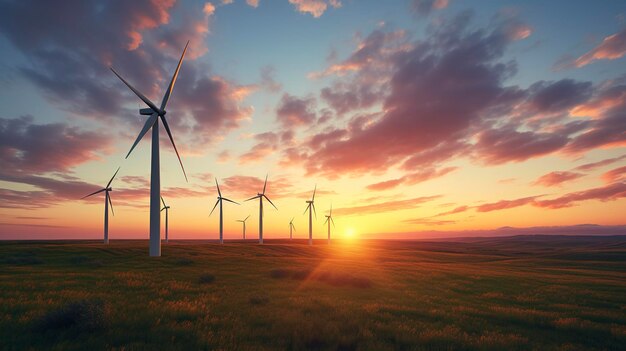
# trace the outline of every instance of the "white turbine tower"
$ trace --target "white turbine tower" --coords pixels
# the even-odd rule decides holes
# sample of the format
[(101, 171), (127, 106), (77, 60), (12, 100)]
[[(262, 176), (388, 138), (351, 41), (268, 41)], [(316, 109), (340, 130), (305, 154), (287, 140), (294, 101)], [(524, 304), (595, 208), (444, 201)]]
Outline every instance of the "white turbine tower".
[(294, 230), (295, 232), (295, 225), (293, 223), (294, 218), (293, 217), (289, 223), (290, 233), (290, 240), (292, 240), (292, 236)]
[(237, 220), (237, 222), (241, 222), (243, 225), (243, 239), (245, 242), (246, 236), (246, 221), (250, 216), (249, 214), (245, 219), (241, 220)]
[(221, 192), (216, 178), (216, 183), (218, 194), (217, 200), (214, 206), (209, 215), (210, 216), (213, 212), (219, 203), (219, 212), (220, 212), (219, 216), (220, 227), (219, 231), (220, 237), (220, 244), (223, 244), (223, 208), (222, 203), (223, 205), (223, 200), (239, 205), (240, 204), (236, 202), (226, 198), (222, 197)]
[(160, 118), (172, 144), (177, 156), (186, 180), (187, 178), (180, 156), (178, 152), (168, 124), (165, 117), (166, 111), (165, 109), (170, 98), (184, 57), (189, 43), (187, 42), (172, 78), (162, 100), (160, 108), (127, 82), (112, 68), (113, 73), (129, 87), (149, 108), (140, 109), (140, 114), (150, 116), (145, 123), (130, 150), (126, 156), (127, 159), (135, 147), (148, 131), (152, 128), (151, 169), (150, 198), (150, 239), (149, 256), (161, 256), (160, 225), (160, 168), (159, 145), (159, 118)]
[(325, 215), (326, 219), (327, 220), (323, 223), (326, 224), (327, 221), (328, 223), (328, 244), (330, 244), (331, 236), (331, 231), (330, 227), (331, 223), (331, 221), (334, 228), (335, 226), (334, 220), (332, 217), (332, 203), (330, 207), (329, 215)]
[(249, 201), (254, 199), (259, 198), (259, 205), (260, 203), (259, 212), (259, 244), (263, 244), (263, 198), (265, 198), (277, 211), (277, 208), (272, 202), (265, 194), (267, 183), (267, 178), (268, 176), (266, 175), (265, 181), (262, 193), (258, 193), (257, 195), (246, 200), (244, 201)]
[(313, 194), (311, 200), (307, 200), (306, 203), (308, 204), (304, 212), (305, 215), (308, 210), (309, 212), (309, 245), (312, 245), (312, 213), (314, 213), (316, 219), (316, 212), (314, 204), (314, 199), (316, 190), (316, 186), (315, 186)]
[(170, 207), (171, 206), (167, 206), (162, 196), (161, 195), (161, 200), (163, 204), (163, 209), (162, 207), (161, 211), (165, 210), (165, 242), (167, 243), (169, 242), (168, 235), (168, 211)]
[(101, 192), (105, 192), (105, 199), (104, 222), (104, 241), (103, 239), (104, 244), (109, 244), (108, 233), (108, 210), (109, 204), (111, 207), (111, 211), (114, 216), (113, 208), (109, 192), (113, 190), (110, 186), (113, 180), (117, 174), (120, 168), (118, 168), (111, 179), (110, 179), (106, 186), (102, 189), (85, 196), (81, 199), (84, 199), (93, 195), (97, 194)]

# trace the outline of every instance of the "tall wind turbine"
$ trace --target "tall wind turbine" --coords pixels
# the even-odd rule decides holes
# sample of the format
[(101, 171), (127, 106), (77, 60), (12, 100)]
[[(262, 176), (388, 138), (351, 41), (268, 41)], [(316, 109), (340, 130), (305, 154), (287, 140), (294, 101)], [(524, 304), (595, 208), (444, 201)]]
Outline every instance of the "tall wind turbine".
[(314, 199), (316, 190), (316, 186), (315, 186), (313, 194), (311, 200), (307, 200), (306, 203), (308, 204), (304, 212), (306, 214), (307, 211), (309, 211), (309, 245), (312, 245), (312, 213), (314, 213), (316, 219), (316, 212), (314, 204)]
[(332, 217), (332, 203), (330, 207), (329, 215), (325, 215), (326, 219), (327, 220), (323, 223), (326, 224), (327, 221), (328, 223), (328, 244), (330, 244), (330, 241), (331, 231), (330, 227), (331, 221), (334, 228), (335, 226), (334, 220)]
[(246, 238), (246, 234), (245, 236), (246, 230), (246, 221), (250, 216), (249, 214), (245, 219), (241, 220), (237, 220), (237, 222), (239, 222), (243, 223), (243, 240), (247, 239)]
[(236, 202), (226, 198), (222, 197), (221, 192), (216, 178), (216, 183), (218, 194), (217, 200), (209, 216), (211, 215), (219, 203), (219, 210), (220, 214), (219, 216), (220, 228), (219, 232), (220, 236), (220, 244), (223, 244), (223, 200), (239, 205), (240, 204)]
[(272, 202), (265, 194), (267, 182), (267, 178), (268, 176), (266, 175), (265, 181), (262, 193), (258, 193), (257, 195), (246, 200), (244, 201), (249, 201), (254, 199), (259, 198), (259, 205), (260, 203), (259, 212), (259, 244), (263, 244), (263, 198), (265, 198), (277, 211), (277, 208)]
[(105, 199), (104, 222), (104, 241), (103, 239), (104, 244), (109, 244), (108, 233), (108, 207), (110, 204), (112, 213), (114, 216), (113, 208), (109, 192), (113, 190), (110, 186), (113, 180), (117, 174), (120, 168), (118, 168), (111, 179), (110, 179), (106, 186), (102, 189), (85, 196), (81, 199), (84, 199), (93, 195), (103, 192), (105, 192)]
[(150, 239), (149, 256), (161, 256), (160, 223), (160, 168), (159, 145), (159, 118), (160, 118), (176, 153), (184, 175), (187, 181), (187, 177), (180, 156), (178, 152), (168, 124), (165, 117), (166, 111), (165, 109), (170, 98), (184, 57), (189, 43), (187, 42), (172, 78), (162, 100), (160, 108), (151, 101), (124, 79), (112, 68), (113, 73), (129, 87), (149, 108), (140, 109), (140, 114), (150, 116), (145, 123), (130, 150), (126, 156), (127, 159), (135, 147), (148, 131), (152, 128), (151, 169), (150, 198)]
[(161, 200), (163, 204), (163, 209), (162, 207), (161, 211), (165, 210), (165, 242), (167, 243), (169, 242), (168, 237), (168, 211), (170, 207), (171, 206), (167, 206), (162, 196), (161, 195)]
[(290, 233), (290, 240), (292, 240), (292, 234), (294, 230), (295, 232), (295, 225), (293, 223), (294, 218), (293, 217), (289, 223)]

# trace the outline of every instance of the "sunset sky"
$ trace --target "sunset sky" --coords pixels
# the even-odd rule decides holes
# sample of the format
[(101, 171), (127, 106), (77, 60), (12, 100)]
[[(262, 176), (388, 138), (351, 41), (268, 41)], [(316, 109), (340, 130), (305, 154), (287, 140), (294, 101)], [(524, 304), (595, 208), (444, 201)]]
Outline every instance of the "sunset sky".
[[(217, 198), (213, 179), (218, 178), (224, 196), (240, 202), (262, 190), (264, 175), (269, 174), (267, 194), (280, 210), (265, 206), (265, 238), (287, 237), (290, 218), (295, 217), (296, 237), (305, 238), (308, 217), (302, 214), (317, 184), (315, 238), (325, 238), (324, 216), (332, 202), (336, 237), (383, 238), (445, 236), (479, 233), (502, 227), (555, 227), (544, 231), (580, 233), (576, 224), (595, 224), (615, 231), (626, 222), (626, 1), (499, 1), (423, 0), (404, 1), (328, 0), (103, 1), (95, 0), (55, 1), (0, 1), (0, 107), (0, 239), (102, 238), (103, 196), (80, 198), (103, 187), (120, 165), (111, 195), (116, 216), (110, 218), (109, 238), (148, 238), (149, 210), (150, 139), (148, 134), (128, 159), (124, 158), (146, 119), (137, 110), (146, 106), (108, 70), (111, 66), (154, 101), (160, 101), (187, 39), (191, 42), (166, 114), (190, 181), (186, 182), (165, 132), (161, 133), (161, 192), (170, 207), (170, 238), (217, 239), (218, 213), (208, 216)], [(224, 204), (225, 239), (241, 238), (241, 224), (235, 221), (249, 216), (247, 231), (249, 239), (258, 234), (258, 201)]]

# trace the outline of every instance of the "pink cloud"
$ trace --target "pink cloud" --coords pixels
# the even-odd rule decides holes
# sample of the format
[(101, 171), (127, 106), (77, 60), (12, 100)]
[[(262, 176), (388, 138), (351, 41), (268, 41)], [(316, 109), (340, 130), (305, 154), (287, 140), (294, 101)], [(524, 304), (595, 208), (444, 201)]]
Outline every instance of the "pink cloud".
[(489, 203), (481, 205), (475, 207), (478, 212), (488, 212), (513, 208), (533, 203), (539, 196), (532, 196), (511, 200), (501, 200), (493, 203)]
[(584, 175), (580, 173), (565, 171), (555, 171), (543, 175), (533, 182), (534, 185), (540, 185), (548, 187), (556, 186), (560, 186), (564, 183), (583, 177)]
[(289, 0), (289, 2), (295, 6), (298, 12), (311, 14), (315, 18), (319, 17), (327, 10), (328, 6), (332, 7), (337, 8), (341, 7), (341, 2), (338, 0)]
[(557, 198), (548, 200), (535, 201), (533, 205), (540, 207), (555, 209), (574, 206), (578, 202), (590, 200), (611, 201), (626, 197), (626, 183), (620, 182), (622, 183), (614, 183), (602, 187), (594, 188), (576, 192), (569, 193)]
[(614, 60), (623, 57), (626, 53), (626, 29), (623, 29), (622, 31), (604, 38), (602, 42), (595, 48), (576, 59), (572, 64), (577, 67), (582, 67), (591, 63), (597, 60)]
[(277, 120), (285, 127), (294, 127), (313, 124), (317, 118), (315, 109), (316, 105), (316, 101), (314, 97), (299, 98), (286, 93), (282, 97), (276, 110)]
[(626, 181), (626, 166), (621, 166), (623, 167), (616, 168), (606, 172), (602, 175), (603, 180), (608, 183), (621, 182)]
[(436, 195), (434, 196), (430, 196), (414, 198), (410, 199), (389, 201), (361, 206), (337, 208), (332, 210), (336, 215), (341, 216), (358, 215), (379, 213), (397, 211), (401, 210), (414, 209), (419, 205), (436, 199), (440, 197), (440, 195)]
[(415, 172), (408, 173), (403, 176), (399, 178), (385, 181), (368, 185), (367, 188), (369, 190), (379, 191), (386, 190), (393, 188), (401, 184), (408, 184), (410, 185), (420, 183), (432, 179), (438, 178), (443, 176), (457, 169), (456, 167), (448, 167), (441, 169), (437, 169), (433, 168), (422, 170)]

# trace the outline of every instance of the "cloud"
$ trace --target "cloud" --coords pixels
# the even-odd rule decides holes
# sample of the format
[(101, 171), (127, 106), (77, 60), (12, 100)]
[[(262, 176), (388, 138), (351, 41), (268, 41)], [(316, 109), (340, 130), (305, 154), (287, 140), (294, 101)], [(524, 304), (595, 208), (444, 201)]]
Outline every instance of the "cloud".
[(413, 219), (406, 219), (402, 221), (405, 223), (413, 224), (417, 225), (438, 226), (445, 225), (454, 224), (458, 221), (452, 220), (441, 220), (429, 218), (415, 218)]
[(574, 168), (574, 170), (581, 171), (592, 171), (598, 168), (615, 163), (624, 159), (626, 159), (626, 154), (621, 156), (613, 158), (605, 159), (600, 161), (583, 164), (578, 166)]
[(250, 6), (256, 8), (259, 6), (259, 1), (261, 0), (246, 0), (246, 3)]
[(532, 184), (546, 186), (546, 187), (559, 186), (566, 182), (581, 178), (584, 174), (574, 172), (566, 171), (555, 171), (543, 175), (533, 182)]
[(434, 10), (438, 10), (446, 8), (449, 4), (449, 0), (411, 0), (411, 9), (416, 15), (421, 16), (426, 16), (433, 12)]
[(410, 209), (414, 209), (419, 205), (441, 197), (440, 195), (436, 195), (432, 196), (420, 197), (415, 198), (377, 203), (361, 206), (338, 208), (334, 209), (335, 214), (340, 216), (359, 215), (380, 213)]
[(289, 3), (293, 4), (298, 12), (311, 14), (315, 18), (319, 18), (327, 10), (328, 6), (335, 8), (341, 7), (341, 2), (338, 0), (289, 0)]
[(313, 97), (309, 97), (301, 98), (285, 93), (282, 97), (277, 108), (276, 113), (278, 122), (282, 124), (285, 127), (294, 127), (310, 125), (315, 122), (316, 118), (317, 118), (315, 110), (316, 104), (316, 99)]
[(478, 212), (488, 212), (513, 208), (533, 203), (539, 196), (530, 196), (528, 197), (520, 198), (512, 200), (501, 200), (493, 203), (489, 203), (481, 205), (475, 207)]
[(172, 134), (186, 133), (188, 144), (181, 144), (182, 148), (188, 152), (196, 152), (209, 145), (213, 145), (222, 138), (226, 133), (239, 127), (241, 122), (251, 118), (253, 107), (243, 105), (244, 98), (250, 94), (254, 88), (246, 85), (239, 85), (218, 76), (207, 76), (194, 66), (190, 65), (181, 69), (174, 97), (168, 109), (175, 111), (168, 115), (168, 120), (174, 130)]
[(578, 82), (572, 79), (564, 79), (554, 82), (539, 81), (531, 85), (529, 89), (531, 96), (528, 102), (529, 108), (533, 113), (557, 113), (566, 111), (575, 106), (585, 103), (591, 96), (593, 91), (591, 82)]
[(74, 167), (89, 161), (98, 160), (104, 155), (111, 152), (112, 144), (111, 136), (100, 131), (87, 131), (62, 123), (36, 124), (32, 115), (12, 119), (0, 118), (0, 162), (2, 166), (1, 174), (39, 174), (49, 172), (67, 172)]
[(582, 67), (591, 63), (597, 60), (614, 60), (623, 57), (626, 53), (626, 28), (617, 33), (604, 38), (601, 43), (590, 51), (579, 57), (572, 63), (573, 66), (578, 67)]
[(242, 164), (255, 162), (259, 162), (267, 156), (275, 152), (278, 148), (280, 139), (279, 135), (273, 132), (267, 132), (263, 133), (257, 134), (253, 137), (257, 142), (250, 150), (239, 157), (239, 162)]
[(403, 176), (402, 177), (385, 181), (368, 185), (367, 188), (369, 190), (378, 191), (387, 190), (395, 187), (401, 184), (408, 184), (410, 185), (420, 183), (432, 179), (438, 178), (443, 176), (457, 169), (457, 167), (448, 167), (441, 169), (434, 169), (434, 168), (422, 170), (416, 172), (408, 173)]
[[(323, 145), (310, 148), (310, 143), (289, 151), (292, 162), (294, 154), (306, 158), (306, 169), (309, 174), (358, 174), (369, 173), (376, 169), (386, 169), (408, 161), (411, 167), (432, 167), (434, 162), (443, 162), (460, 155), (466, 154), (471, 140), (479, 130), (489, 130), (490, 118), (505, 115), (529, 94), (516, 87), (506, 87), (503, 83), (515, 73), (515, 64), (499, 62), (510, 40), (507, 33), (508, 21), (489, 29), (469, 30), (470, 14), (464, 13), (429, 29), (427, 40), (411, 43), (401, 40), (391, 40), (390, 49), (379, 50), (382, 44), (371, 45), (371, 50), (362, 52), (368, 45), (363, 46), (346, 61), (359, 67), (355, 74), (370, 74), (369, 68), (381, 64), (386, 68), (374, 70), (380, 74), (375, 80), (378, 85), (386, 87), (388, 92), (383, 101), (383, 113), (366, 121), (359, 116), (349, 121), (348, 127), (322, 132), (328, 137)], [(484, 132), (483, 141), (488, 138), (516, 148), (512, 160), (521, 160), (557, 150), (568, 142), (567, 137), (550, 133), (523, 133), (511, 128)], [(504, 150), (493, 150), (484, 143), (477, 151), (486, 152), (485, 159), (493, 163), (510, 161)], [(373, 34), (364, 42), (387, 43), (385, 33)], [(517, 143), (507, 143), (506, 137), (515, 136)], [(433, 148), (439, 150), (442, 156), (430, 153)], [(419, 162), (419, 155), (423, 155), (423, 162)]]
[(621, 182), (626, 181), (626, 166), (621, 166), (623, 167), (616, 168), (604, 173), (602, 176), (602, 178), (605, 182), (610, 183)]
[(279, 92), (282, 88), (281, 84), (275, 80), (275, 68), (272, 66), (262, 66), (260, 73), (261, 77), (260, 86), (269, 91), (273, 93)]
[(621, 182), (619, 183), (614, 183), (601, 187), (583, 190), (584, 191), (572, 192), (554, 199), (547, 200), (535, 201), (533, 205), (540, 207), (555, 209), (574, 206), (578, 202), (590, 200), (611, 201), (626, 197), (626, 183)]
[(515, 161), (519, 162), (531, 158), (549, 154), (559, 150), (568, 144), (569, 140), (568, 136), (560, 133), (546, 133), (526, 131), (521, 131), (508, 127), (488, 130), (479, 134), (478, 141), (475, 147), (476, 157), (486, 164), (492, 165)]
[[(174, 6), (174, 0), (151, 0), (102, 2), (95, 0), (71, 1), (58, 4), (26, 0), (17, 2), (5, 2), (0, 5), (0, 32), (28, 59), (19, 64), (17, 71), (41, 90), (45, 97), (60, 107), (80, 117), (95, 119), (99, 122), (106, 123), (113, 117), (128, 125), (134, 120), (128, 116), (136, 116), (135, 106), (138, 100), (107, 68), (112, 65), (130, 82), (149, 97), (160, 96), (163, 88), (168, 83), (185, 42), (190, 39), (190, 45), (172, 101), (172, 106), (184, 95), (180, 93), (188, 83), (210, 81), (228, 97), (233, 98), (225, 84), (237, 89), (236, 85), (210, 75), (193, 60), (207, 52), (204, 39), (209, 32), (210, 18), (215, 10), (211, 3), (196, 4), (192, 6)], [(200, 121), (223, 118), (214, 116), (216, 111), (210, 108), (199, 108), (196, 101), (195, 109), (187, 112), (199, 113), (192, 118)], [(193, 71), (194, 75), (184, 79), (185, 71)], [(236, 104), (241, 100), (234, 99), (229, 103)], [(200, 114), (208, 111), (210, 118)], [(128, 105), (134, 106), (132, 112), (127, 109)], [(171, 118), (169, 123), (174, 123), (175, 118)]]
[(444, 216), (454, 214), (466, 212), (467, 210), (471, 209), (471, 207), (464, 205), (460, 206), (458, 206), (453, 209), (449, 211), (439, 213), (433, 216), (434, 217)]

